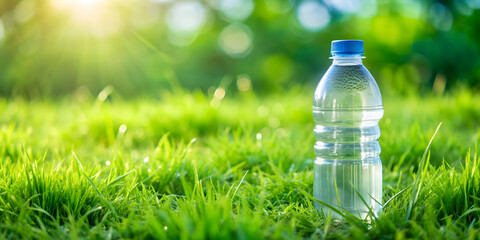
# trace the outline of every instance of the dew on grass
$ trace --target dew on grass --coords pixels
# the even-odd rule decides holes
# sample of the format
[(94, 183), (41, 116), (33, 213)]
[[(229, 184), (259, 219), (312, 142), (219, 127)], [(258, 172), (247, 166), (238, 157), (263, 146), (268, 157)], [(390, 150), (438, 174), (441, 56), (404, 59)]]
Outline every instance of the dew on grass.
[(220, 87), (218, 87), (215, 91), (213, 95), (214, 95), (213, 98), (210, 103), (212, 107), (217, 108), (219, 107), (221, 102), (225, 96), (226, 94), (226, 92), (224, 88)]
[(122, 124), (119, 128), (119, 132), (121, 133), (125, 133), (127, 129), (127, 126), (124, 124)]
[(106, 165), (108, 166), (112, 164), (111, 163), (110, 161), (106, 161)]
[(97, 97), (99, 101), (103, 102), (110, 96), (113, 91), (113, 87), (109, 86), (106, 86), (98, 95)]
[(145, 164), (146, 163), (149, 161), (149, 157), (147, 157), (143, 160)]
[(257, 133), (256, 135), (257, 143), (256, 142), (257, 147), (261, 147), (262, 145), (262, 141), (261, 143), (262, 138), (262, 134), (261, 133)]
[(224, 98), (226, 93), (225, 94), (225, 89), (221, 87), (220, 87), (216, 89), (214, 93), (215, 98), (222, 99)]

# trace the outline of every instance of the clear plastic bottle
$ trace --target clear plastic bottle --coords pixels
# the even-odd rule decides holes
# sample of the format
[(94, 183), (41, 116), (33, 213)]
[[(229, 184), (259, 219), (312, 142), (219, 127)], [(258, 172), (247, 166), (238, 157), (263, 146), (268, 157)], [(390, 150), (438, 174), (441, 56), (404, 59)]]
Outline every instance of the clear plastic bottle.
[[(365, 218), (371, 208), (376, 215), (381, 209), (382, 195), (382, 164), (379, 156), (381, 149), (379, 144), (380, 130), (378, 124), (384, 113), (381, 94), (377, 84), (372, 76), (362, 63), (363, 53), (363, 40), (340, 40), (332, 42), (331, 51), (333, 63), (320, 81), (315, 91), (313, 105), (313, 114), (316, 125), (314, 131), (316, 142), (314, 149), (316, 157), (314, 165), (314, 197), (343, 211), (347, 211), (360, 217)], [(315, 201), (315, 207), (326, 215), (331, 214), (335, 218), (341, 217), (330, 209)]]

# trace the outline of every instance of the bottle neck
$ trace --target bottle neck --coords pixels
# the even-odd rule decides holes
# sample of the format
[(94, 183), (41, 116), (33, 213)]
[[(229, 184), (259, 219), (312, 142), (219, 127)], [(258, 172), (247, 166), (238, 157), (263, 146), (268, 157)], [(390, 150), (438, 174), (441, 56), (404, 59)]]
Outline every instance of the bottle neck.
[(362, 65), (362, 59), (366, 57), (362, 56), (363, 55), (357, 55), (343, 56), (335, 55), (330, 58), (333, 59), (333, 65)]

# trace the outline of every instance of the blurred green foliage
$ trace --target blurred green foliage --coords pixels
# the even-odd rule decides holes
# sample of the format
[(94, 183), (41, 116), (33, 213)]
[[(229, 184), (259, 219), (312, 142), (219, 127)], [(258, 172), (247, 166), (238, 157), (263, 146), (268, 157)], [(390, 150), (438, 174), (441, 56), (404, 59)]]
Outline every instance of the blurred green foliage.
[(29, 98), (61, 96), (76, 91), (88, 91), (95, 95), (109, 85), (122, 96), (157, 95), (166, 87), (198, 88), (213, 94), (219, 85), (228, 91), (247, 90), (251, 88), (259, 93), (274, 92), (299, 84), (314, 85), (329, 65), (329, 50), (331, 39), (364, 39), (365, 45), (366, 65), (377, 80), (383, 93), (406, 95), (424, 93), (442, 94), (445, 90), (459, 84), (478, 90), (480, 74), (479, 42), (480, 0), (429, 1), (341, 0), (278, 0), (209, 0), (203, 1), (135, 0), (5, 0), (0, 2), (0, 95), (5, 96), (20, 96)]

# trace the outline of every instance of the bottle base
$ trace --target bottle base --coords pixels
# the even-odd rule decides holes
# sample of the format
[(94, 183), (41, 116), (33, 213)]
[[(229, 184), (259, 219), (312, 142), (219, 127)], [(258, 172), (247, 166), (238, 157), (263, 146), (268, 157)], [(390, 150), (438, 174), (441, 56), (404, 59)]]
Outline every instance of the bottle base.
[[(367, 218), (368, 215), (377, 215), (381, 211), (382, 191), (382, 165), (379, 157), (360, 160), (328, 160), (317, 158), (314, 167), (314, 197), (320, 201), (329, 205), (343, 212), (349, 212), (363, 219)], [(334, 218), (341, 218), (341, 215), (332, 210), (327, 206), (319, 202), (315, 202), (315, 208), (326, 216), (330, 214)]]

